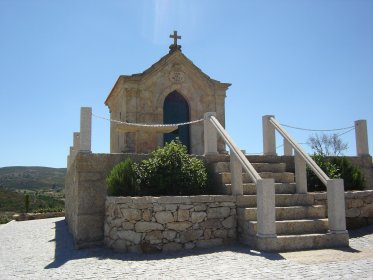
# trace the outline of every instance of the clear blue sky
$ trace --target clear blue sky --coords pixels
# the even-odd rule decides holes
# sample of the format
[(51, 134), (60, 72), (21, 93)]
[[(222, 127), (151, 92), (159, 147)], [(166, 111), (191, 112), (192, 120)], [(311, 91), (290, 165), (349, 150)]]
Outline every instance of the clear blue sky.
[[(31, 165), (65, 167), (73, 132), (79, 130), (79, 111), (81, 106), (91, 106), (96, 115), (109, 116), (108, 108), (103, 103), (119, 75), (142, 72), (167, 53), (172, 40), (167, 37), (176, 29), (183, 38), (180, 42), (184, 54), (212, 78), (233, 84), (228, 91), (226, 102), (226, 127), (241, 148), (251, 152), (262, 152), (261, 115), (272, 114), (282, 123), (301, 127), (326, 129), (351, 126), (356, 119), (367, 119), (370, 142), (370, 153), (373, 153), (373, 0), (322, 0), (262, 1), (177, 0), (139, 1), (112, 0), (100, 1), (0, 0), (0, 166)], [(105, 121), (93, 118), (93, 152), (109, 152), (109, 124)], [(346, 154), (355, 155), (355, 140), (354, 131), (342, 136), (350, 147)], [(288, 129), (299, 142), (305, 142), (311, 133)]]

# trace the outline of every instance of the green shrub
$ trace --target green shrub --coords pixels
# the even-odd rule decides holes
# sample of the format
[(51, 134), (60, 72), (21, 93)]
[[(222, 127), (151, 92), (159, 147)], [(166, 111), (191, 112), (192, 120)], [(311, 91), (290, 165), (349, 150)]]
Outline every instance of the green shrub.
[(108, 195), (113, 196), (134, 196), (139, 195), (139, 185), (137, 181), (137, 168), (135, 163), (130, 159), (121, 162), (115, 166), (110, 173), (106, 180), (108, 187)]
[[(344, 180), (344, 190), (359, 190), (363, 189), (364, 185), (364, 178), (360, 170), (352, 165), (350, 161), (345, 157), (339, 157), (329, 158), (322, 154), (314, 154), (312, 157), (313, 159), (326, 174), (330, 179), (340, 178)], [(326, 187), (311, 170), (307, 166), (307, 177), (308, 191), (326, 191)]]
[(0, 215), (0, 224), (5, 224), (11, 221), (12, 220), (10, 216), (6, 215)]
[(183, 146), (179, 140), (169, 142), (162, 148), (155, 150), (147, 160), (143, 160), (138, 167), (139, 171), (141, 185), (143, 194), (152, 195), (194, 195), (201, 194), (206, 192), (207, 178), (207, 172), (203, 162), (195, 157), (188, 155), (186, 146)]
[(108, 195), (115, 196), (127, 196), (150, 195), (154, 196), (161, 195), (196, 195), (206, 193), (207, 179), (207, 172), (205, 167), (203, 161), (189, 155), (186, 146), (183, 146), (179, 140), (175, 140), (154, 151), (149, 158), (137, 164), (128, 159), (115, 166), (107, 178), (108, 191)]
[(337, 165), (340, 171), (340, 177), (344, 180), (344, 184), (345, 190), (363, 190), (364, 188), (365, 180), (363, 175), (359, 168), (356, 167), (352, 165), (351, 161), (345, 157), (336, 157), (331, 159), (331, 162), (336, 165)]
[(62, 212), (64, 211), (64, 209), (59, 207), (56, 207), (52, 208), (43, 208), (35, 209), (31, 212), (36, 213), (41, 213)]

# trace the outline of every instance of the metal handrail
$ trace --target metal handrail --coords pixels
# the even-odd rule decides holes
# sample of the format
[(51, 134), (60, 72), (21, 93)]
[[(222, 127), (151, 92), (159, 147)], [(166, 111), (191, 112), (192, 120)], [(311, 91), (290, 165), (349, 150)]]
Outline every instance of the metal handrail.
[(248, 173), (252, 180), (256, 183), (258, 179), (259, 180), (262, 179), (251, 163), (250, 163), (246, 157), (233, 141), (226, 131), (221, 125), (218, 120), (214, 116), (210, 116), (210, 121), (216, 129), (219, 134), (224, 140), (225, 142), (229, 147), (241, 164), (244, 170)]
[(325, 173), (308, 154), (304, 151), (302, 147), (296, 143), (296, 142), (286, 131), (274, 117), (269, 117), (269, 121), (282, 136), (290, 143), (293, 148), (297, 153), (307, 164), (315, 174), (323, 183), (323, 184), (327, 185), (327, 180), (331, 180), (330, 179)]

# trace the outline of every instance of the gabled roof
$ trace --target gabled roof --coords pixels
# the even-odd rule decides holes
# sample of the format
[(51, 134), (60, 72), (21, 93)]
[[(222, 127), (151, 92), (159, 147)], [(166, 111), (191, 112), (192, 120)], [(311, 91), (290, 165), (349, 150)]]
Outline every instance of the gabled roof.
[(108, 105), (108, 102), (114, 93), (116, 88), (120, 81), (137, 81), (141, 80), (145, 76), (146, 76), (160, 68), (164, 65), (170, 60), (177, 56), (182, 59), (193, 68), (202, 76), (209, 80), (216, 85), (219, 85), (227, 88), (232, 84), (226, 83), (222, 83), (219, 81), (213, 79), (206, 74), (199, 68), (179, 50), (171, 51), (147, 69), (141, 73), (134, 74), (130, 75), (120, 75), (113, 88), (105, 101), (105, 105)]

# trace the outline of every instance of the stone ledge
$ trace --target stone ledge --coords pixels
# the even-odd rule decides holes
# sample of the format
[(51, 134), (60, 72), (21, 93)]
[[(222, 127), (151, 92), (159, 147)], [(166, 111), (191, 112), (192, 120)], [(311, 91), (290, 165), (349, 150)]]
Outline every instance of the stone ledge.
[(59, 217), (64, 217), (66, 213), (62, 212), (49, 212), (47, 213), (27, 213), (17, 214), (13, 215), (13, 219), (14, 219), (17, 221), (33, 220), (37, 219), (41, 219)]

